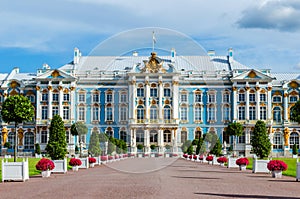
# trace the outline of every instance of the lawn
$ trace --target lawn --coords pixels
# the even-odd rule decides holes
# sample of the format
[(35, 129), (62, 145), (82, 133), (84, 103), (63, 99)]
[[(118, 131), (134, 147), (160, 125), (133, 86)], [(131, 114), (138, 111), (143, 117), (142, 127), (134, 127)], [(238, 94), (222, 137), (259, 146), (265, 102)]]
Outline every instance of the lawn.
[[(288, 166), (288, 169), (287, 170), (283, 172), (283, 175), (289, 176), (296, 177), (296, 165), (297, 165), (296, 163), (297, 159), (293, 158), (273, 158), (273, 160), (281, 160), (285, 162)], [(249, 160), (249, 165), (247, 166), (247, 170), (248, 169), (252, 170), (253, 158), (248, 158)]]
[[(37, 175), (41, 173), (41, 171), (37, 170), (36, 170), (35, 166), (40, 159), (38, 158), (28, 158), (29, 168), (29, 176)], [(0, 183), (2, 180), (2, 159), (4, 158), (0, 158)], [(8, 160), (9, 162), (13, 162), (14, 159), (13, 158), (9, 158)], [(23, 161), (23, 158), (18, 158), (17, 161), (19, 162)], [(68, 165), (68, 170), (72, 168), (72, 167)], [(67, 161), (69, 162), (69, 158)]]

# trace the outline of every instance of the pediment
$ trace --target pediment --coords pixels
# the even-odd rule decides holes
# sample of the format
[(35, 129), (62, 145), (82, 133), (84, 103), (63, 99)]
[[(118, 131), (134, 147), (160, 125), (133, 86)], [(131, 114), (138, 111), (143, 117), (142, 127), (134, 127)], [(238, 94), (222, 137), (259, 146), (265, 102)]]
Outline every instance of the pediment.
[(46, 72), (36, 77), (36, 79), (58, 79), (56, 80), (62, 79), (75, 80), (76, 78), (68, 74), (63, 71), (56, 69), (52, 70), (49, 70)]
[(257, 70), (252, 69), (244, 72), (230, 79), (233, 81), (264, 81), (269, 82), (275, 79), (275, 78), (272, 77), (261, 72)]

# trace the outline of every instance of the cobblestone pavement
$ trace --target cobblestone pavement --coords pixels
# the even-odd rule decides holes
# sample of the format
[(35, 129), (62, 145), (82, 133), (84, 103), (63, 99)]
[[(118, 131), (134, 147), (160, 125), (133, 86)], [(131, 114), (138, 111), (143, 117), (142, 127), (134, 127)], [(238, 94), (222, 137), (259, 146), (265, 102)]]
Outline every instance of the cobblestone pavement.
[(66, 174), (51, 174), (50, 178), (43, 178), (39, 175), (30, 177), (29, 181), (23, 182), (10, 182), (0, 183), (0, 198), (8, 199), (13, 198), (65, 199), (72, 198), (115, 198), (119, 199), (128, 198), (183, 198), (187, 199), (192, 198), (249, 198), (264, 199), (268, 198), (283, 199), (293, 199), (300, 198), (300, 182), (296, 182), (294, 178), (284, 176), (282, 179), (272, 179), (270, 174), (254, 174), (249, 171), (242, 172), (237, 169), (232, 169), (187, 161), (182, 159), (162, 158), (135, 158), (87, 169), (81, 169), (77, 172), (70, 171)]

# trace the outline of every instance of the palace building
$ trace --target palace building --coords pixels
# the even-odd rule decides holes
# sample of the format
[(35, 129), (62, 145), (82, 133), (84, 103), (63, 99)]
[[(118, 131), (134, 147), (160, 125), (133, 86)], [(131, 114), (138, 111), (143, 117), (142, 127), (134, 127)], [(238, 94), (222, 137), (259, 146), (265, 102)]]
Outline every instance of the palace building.
[[(47, 143), (49, 135), (48, 129), (53, 115), (58, 114), (64, 119), (69, 152), (73, 153), (78, 140), (70, 134), (70, 126), (77, 121), (83, 121), (88, 127), (88, 134), (82, 137), (84, 147), (88, 148), (89, 140), (91, 133), (104, 133), (127, 142), (129, 152), (137, 153), (137, 144), (144, 144), (146, 153), (151, 152), (150, 145), (155, 144), (159, 153), (163, 153), (167, 151), (180, 152), (182, 143), (200, 137), (209, 132), (217, 134), (221, 141), (229, 146), (234, 140), (224, 133), (229, 122), (236, 121), (244, 125), (244, 134), (238, 138), (236, 146), (239, 154), (250, 155), (251, 149), (250, 140), (252, 135), (252, 131), (257, 120), (262, 120), (266, 122), (270, 139), (272, 144), (272, 155), (290, 155), (292, 146), (299, 143), (300, 126), (290, 120), (290, 109), (299, 99), (299, 74), (291, 73), (272, 73), (270, 69), (260, 70), (245, 66), (234, 59), (233, 49), (229, 49), (227, 55), (217, 56), (213, 50), (204, 55), (185, 56), (177, 55), (175, 49), (171, 49), (169, 56), (153, 52), (148, 56), (141, 56), (136, 52), (129, 56), (82, 56), (78, 48), (74, 48), (74, 61), (53, 70), (46, 64), (35, 73), (21, 73), (17, 67), (8, 74), (0, 73), (0, 107), (7, 96), (21, 94), (28, 97), (35, 108), (35, 117), (33, 122), (24, 123), (18, 127), (18, 151), (33, 152), (35, 143), (39, 143), (43, 152)], [(8, 124), (0, 120), (1, 140), (2, 149), (5, 142), (9, 142), (14, 146), (14, 125)], [(13, 152), (13, 148), (6, 150)]]

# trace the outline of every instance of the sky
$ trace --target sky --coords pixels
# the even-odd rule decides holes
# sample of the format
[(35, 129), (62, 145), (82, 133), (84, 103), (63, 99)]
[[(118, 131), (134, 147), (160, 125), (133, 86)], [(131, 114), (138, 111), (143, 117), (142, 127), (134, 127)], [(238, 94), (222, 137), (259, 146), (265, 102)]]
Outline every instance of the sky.
[[(194, 40), (205, 50), (215, 50), (216, 55), (227, 55), (228, 48), (234, 48), (234, 59), (249, 67), (259, 69), (269, 69), (273, 72), (283, 72), (296, 73), (300, 72), (300, 0), (258, 0), (254, 1), (244, 0), (183, 0), (132, 0), (128, 1), (120, 0), (45, 0), (41, 1), (31, 0), (22, 1), (14, 0), (1, 0), (0, 5), (0, 73), (8, 73), (15, 67), (19, 67), (21, 72), (36, 72), (45, 62), (52, 68), (57, 68), (73, 60), (73, 48), (78, 47), (83, 55), (88, 55), (97, 48), (101, 47), (108, 40), (125, 32), (152, 27), (171, 30)], [(106, 48), (106, 54), (114, 54), (121, 44), (117, 43), (111, 43), (110, 48)], [(163, 42), (158, 32), (155, 36), (157, 37), (157, 46)], [(180, 50), (180, 45), (175, 49)], [(128, 50), (133, 49), (129, 45)], [(149, 45), (151, 48), (151, 37)]]

